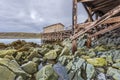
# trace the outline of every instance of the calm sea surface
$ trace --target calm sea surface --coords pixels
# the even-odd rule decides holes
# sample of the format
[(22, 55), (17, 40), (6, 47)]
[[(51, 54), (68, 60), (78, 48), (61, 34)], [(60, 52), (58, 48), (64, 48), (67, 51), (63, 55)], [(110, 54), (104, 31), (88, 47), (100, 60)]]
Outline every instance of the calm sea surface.
[(8, 44), (14, 41), (19, 40), (25, 40), (27, 42), (33, 42), (39, 44), (41, 44), (41, 40), (39, 39), (0, 39), (0, 43), (3, 43)]

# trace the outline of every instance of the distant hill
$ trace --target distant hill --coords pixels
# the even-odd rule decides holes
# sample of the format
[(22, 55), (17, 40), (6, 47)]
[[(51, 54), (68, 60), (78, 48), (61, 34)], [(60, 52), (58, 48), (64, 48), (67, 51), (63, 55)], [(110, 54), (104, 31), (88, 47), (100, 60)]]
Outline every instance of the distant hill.
[(19, 38), (26, 39), (39, 38), (40, 38), (40, 33), (32, 33), (18, 32), (0, 32), (0, 38), (3, 39), (14, 39), (18, 38), (19, 40)]

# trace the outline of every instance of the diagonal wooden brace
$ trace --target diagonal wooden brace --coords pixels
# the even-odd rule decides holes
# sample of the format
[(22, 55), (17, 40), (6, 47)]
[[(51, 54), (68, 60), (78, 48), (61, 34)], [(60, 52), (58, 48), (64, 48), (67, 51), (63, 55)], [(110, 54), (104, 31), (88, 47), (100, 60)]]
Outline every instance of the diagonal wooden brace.
[(120, 27), (120, 23), (117, 23), (111, 26), (109, 26), (109, 27), (99, 31), (94, 34), (89, 36), (89, 38), (91, 38), (98, 35), (103, 34), (112, 30), (116, 29)]
[[(118, 17), (113, 17), (108, 19), (102, 23), (100, 24), (105, 24), (116, 23), (120, 22), (120, 16), (116, 16)], [(81, 31), (79, 30), (83, 29), (88, 26), (92, 24), (94, 22), (88, 22), (86, 23), (78, 24), (78, 29), (76, 29), (76, 32)]]
[(79, 38), (78, 37), (86, 32), (91, 29), (95, 27), (96, 26), (100, 25), (101, 24), (109, 18), (120, 12), (120, 5), (116, 7), (107, 13), (99, 19), (98, 20), (94, 22), (90, 25), (84, 28), (86, 29), (82, 30), (79, 32), (70, 37), (72, 40)]

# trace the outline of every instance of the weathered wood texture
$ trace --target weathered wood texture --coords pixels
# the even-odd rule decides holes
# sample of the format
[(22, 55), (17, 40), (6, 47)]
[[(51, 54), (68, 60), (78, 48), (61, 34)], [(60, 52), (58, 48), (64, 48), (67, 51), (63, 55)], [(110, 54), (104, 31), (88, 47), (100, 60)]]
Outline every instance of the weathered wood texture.
[(63, 31), (54, 32), (46, 33), (41, 33), (41, 40), (52, 41), (61, 41), (65, 39), (65, 38), (69, 38), (71, 36), (72, 32), (72, 30), (65, 30)]
[[(110, 20), (107, 22), (112, 21), (109, 19), (114, 16), (115, 16), (115, 15), (120, 13), (120, 3), (118, 6), (109, 11), (97, 20), (93, 22), (91, 23), (93, 24), (88, 25), (90, 24), (87, 25), (82, 29), (71, 37), (72, 40), (76, 39), (81, 35), (85, 33), (91, 29), (95, 28), (95, 27), (103, 24), (106, 23), (105, 21)], [(78, 30), (77, 28), (76, 30)], [(118, 17), (118, 16), (117, 15), (117, 17)], [(108, 29), (109, 29), (109, 28), (108, 27)]]
[(64, 29), (64, 25), (60, 23), (56, 23), (58, 24), (54, 24), (43, 28), (43, 32), (46, 33), (52, 32), (63, 31)]
[[(120, 16), (116, 16), (118, 17), (113, 17), (106, 20), (102, 23), (100, 24), (109, 24), (116, 23), (120, 22)], [(79, 30), (83, 29), (88, 26), (94, 23), (95, 22), (86, 22), (88, 23), (84, 23), (78, 24), (78, 29), (77, 27), (76, 32), (81, 31)]]
[(120, 27), (120, 23), (116, 23), (116, 24), (110, 26), (102, 30), (95, 33), (95, 34), (88, 36), (91, 38), (100, 34), (103, 34), (112, 30), (116, 29)]
[(120, 5), (120, 0), (78, 0), (78, 2), (84, 2), (87, 6), (91, 8), (92, 12), (102, 12), (104, 14), (111, 10), (115, 7), (119, 5)]

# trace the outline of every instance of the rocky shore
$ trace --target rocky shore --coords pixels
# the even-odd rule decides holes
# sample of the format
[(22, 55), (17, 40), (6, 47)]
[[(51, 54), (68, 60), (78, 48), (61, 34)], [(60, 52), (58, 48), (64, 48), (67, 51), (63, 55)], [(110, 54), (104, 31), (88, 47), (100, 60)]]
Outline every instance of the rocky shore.
[(78, 40), (78, 50), (73, 55), (71, 49), (72, 45), (71, 44), (71, 40), (67, 39), (62, 42), (63, 43), (58, 43), (50, 44), (40, 45), (33, 43), (18, 40), (9, 44), (0, 43), (0, 80), (120, 80), (120, 37), (118, 29), (117, 31), (110, 32), (106, 34), (102, 37), (96, 40), (94, 39), (92, 43), (92, 47), (90, 48), (85, 47), (86, 41), (85, 35), (81, 36)]

